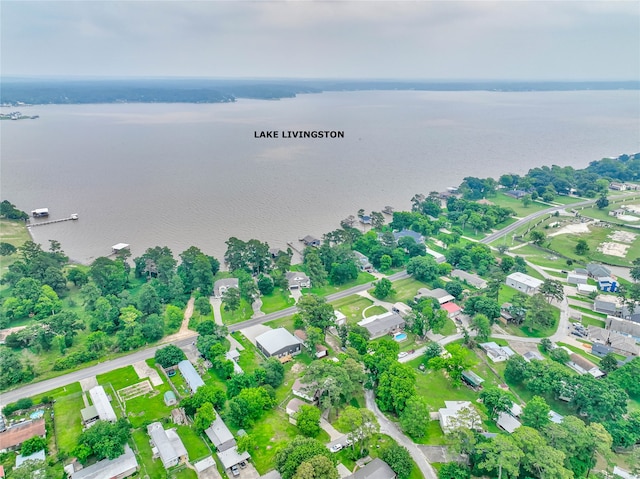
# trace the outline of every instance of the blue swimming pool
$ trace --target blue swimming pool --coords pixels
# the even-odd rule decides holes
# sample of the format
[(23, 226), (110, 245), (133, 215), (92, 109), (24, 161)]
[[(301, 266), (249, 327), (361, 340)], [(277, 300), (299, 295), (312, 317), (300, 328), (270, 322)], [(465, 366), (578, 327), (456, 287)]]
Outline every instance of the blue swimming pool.
[(399, 333), (395, 335), (394, 336), (394, 340), (398, 342), (403, 341), (407, 339), (407, 334), (405, 333)]

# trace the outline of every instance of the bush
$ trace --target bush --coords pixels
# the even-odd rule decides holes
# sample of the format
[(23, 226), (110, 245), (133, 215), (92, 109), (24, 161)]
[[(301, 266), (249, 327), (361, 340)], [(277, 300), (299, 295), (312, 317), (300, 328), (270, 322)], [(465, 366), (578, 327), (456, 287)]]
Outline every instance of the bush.
[(33, 405), (33, 401), (29, 398), (21, 398), (17, 402), (9, 404), (2, 409), (2, 413), (6, 416), (10, 415), (17, 411), (31, 408)]
[(174, 345), (169, 345), (165, 347), (156, 350), (155, 357), (155, 361), (159, 364), (164, 368), (174, 366), (186, 358), (185, 354), (181, 349)]

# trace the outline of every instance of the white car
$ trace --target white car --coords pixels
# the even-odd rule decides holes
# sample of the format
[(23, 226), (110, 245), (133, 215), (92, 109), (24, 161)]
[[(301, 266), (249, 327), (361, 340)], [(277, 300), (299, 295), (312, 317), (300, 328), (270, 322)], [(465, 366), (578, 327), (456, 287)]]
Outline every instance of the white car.
[(409, 353), (405, 351), (398, 353), (398, 358), (403, 358), (407, 356), (408, 354)]
[(343, 447), (342, 444), (338, 443), (330, 447), (330, 452), (335, 453), (339, 452)]

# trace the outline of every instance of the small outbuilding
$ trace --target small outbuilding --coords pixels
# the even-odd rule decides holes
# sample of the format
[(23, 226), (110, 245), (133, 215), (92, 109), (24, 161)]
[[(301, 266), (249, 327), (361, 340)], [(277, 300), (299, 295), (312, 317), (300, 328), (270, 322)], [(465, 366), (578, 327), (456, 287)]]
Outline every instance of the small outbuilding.
[(195, 393), (199, 387), (204, 386), (204, 382), (189, 360), (183, 360), (178, 363), (178, 368), (183, 376), (192, 393)]
[(175, 393), (170, 390), (164, 393), (164, 402), (166, 406), (171, 406), (176, 404), (177, 403), (177, 399)]

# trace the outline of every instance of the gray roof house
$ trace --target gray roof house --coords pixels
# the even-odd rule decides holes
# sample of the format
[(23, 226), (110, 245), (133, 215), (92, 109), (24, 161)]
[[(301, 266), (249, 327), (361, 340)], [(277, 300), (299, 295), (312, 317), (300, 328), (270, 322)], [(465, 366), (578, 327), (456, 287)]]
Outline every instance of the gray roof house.
[(292, 394), (298, 397), (302, 398), (311, 402), (315, 402), (319, 394), (316, 382), (308, 383), (303, 383), (301, 379), (297, 378), (294, 382), (292, 389)]
[(510, 414), (506, 412), (500, 412), (496, 424), (508, 433), (512, 433), (523, 424)]
[(239, 289), (239, 282), (238, 278), (222, 278), (224, 279), (217, 280), (214, 284), (214, 296), (219, 298), (230, 288), (234, 288)]
[(612, 316), (618, 316), (622, 314), (623, 309), (623, 305), (621, 297), (610, 295), (604, 295), (600, 294), (595, 298), (593, 306), (593, 310), (602, 313)]
[(185, 447), (180, 438), (177, 434), (175, 429), (165, 430), (160, 422), (155, 422), (147, 425), (147, 431), (151, 439), (153, 458), (160, 458), (166, 470), (180, 463), (188, 460), (188, 455)]
[(285, 276), (288, 282), (289, 289), (293, 289), (310, 288), (311, 284), (310, 278), (303, 272), (295, 271), (288, 271)]
[(432, 290), (425, 288), (420, 288), (414, 298), (415, 301), (419, 301), (420, 298), (425, 297), (431, 297), (437, 299), (440, 305), (455, 300), (455, 297), (450, 294), (445, 290), (441, 288), (437, 288)]
[(199, 387), (204, 386), (204, 382), (189, 360), (183, 360), (178, 363), (178, 367), (189, 387), (192, 393), (195, 393)]
[(346, 477), (345, 479), (396, 479), (397, 477), (396, 473), (392, 470), (388, 464), (379, 458), (376, 458), (360, 469), (359, 469), (354, 473)]
[(127, 443), (124, 447), (124, 453), (120, 456), (114, 459), (104, 459), (90, 466), (79, 470), (71, 475), (71, 479), (95, 479), (112, 478), (123, 479), (132, 475), (138, 471), (139, 467), (136, 457)]
[(17, 454), (15, 461), (15, 467), (18, 468), (27, 461), (45, 461), (46, 457), (45, 456), (45, 451), (43, 448), (42, 450), (35, 452), (28, 456), (24, 456), (21, 454)]
[(100, 420), (115, 422), (117, 418), (113, 408), (111, 405), (106, 393), (102, 386), (95, 386), (89, 390), (92, 402), (96, 409)]
[(220, 416), (216, 411), (216, 417), (209, 428), (204, 431), (207, 436), (215, 447), (218, 452), (222, 452), (236, 445), (236, 441), (233, 435), (224, 422), (220, 417)]
[(451, 276), (459, 279), (466, 282), (470, 285), (474, 287), (479, 289), (483, 289), (487, 287), (487, 281), (475, 274), (469, 273), (465, 271), (459, 269), (455, 269), (451, 271)]
[(576, 271), (572, 271), (567, 274), (567, 276), (566, 280), (568, 284), (578, 285), (579, 284), (587, 284), (588, 279), (588, 275), (587, 274), (577, 273)]
[(446, 262), (446, 257), (442, 254), (436, 251), (429, 248), (426, 248), (426, 253), (431, 256), (435, 259), (436, 263), (440, 264)]
[(381, 315), (375, 315), (358, 322), (358, 324), (368, 330), (371, 339), (375, 339), (400, 330), (405, 327), (405, 319), (399, 314), (391, 312), (388, 312)]
[(255, 338), (256, 346), (267, 358), (272, 357), (282, 357), (290, 355), (298, 355), (301, 351), (302, 341), (296, 337), (284, 328), (276, 328), (261, 334)]
[(318, 239), (310, 235), (308, 235), (303, 238), (302, 237), (302, 242), (307, 246), (319, 247), (321, 243), (322, 242)]
[(596, 343), (592, 343), (592, 347), (591, 352), (592, 354), (601, 358), (602, 358), (608, 354), (608, 353), (613, 352), (613, 348), (610, 347), (603, 344)]
[(357, 251), (354, 251), (354, 254), (358, 263), (359, 263), (359, 267), (361, 271), (370, 272), (374, 271), (374, 267), (373, 266), (370, 262), (367, 256)]
[(589, 275), (594, 278), (611, 276), (611, 270), (603, 265), (594, 263), (591, 263), (586, 266), (586, 269)]
[(515, 272), (507, 276), (505, 283), (509, 286), (513, 288), (526, 293), (527, 294), (535, 294), (543, 283), (543, 281), (523, 273), (519, 272)]
[(405, 229), (402, 230), (398, 232), (396, 232), (392, 233), (396, 242), (401, 238), (404, 237), (412, 237), (416, 242), (417, 243), (424, 243), (424, 237), (419, 233), (411, 230)]

